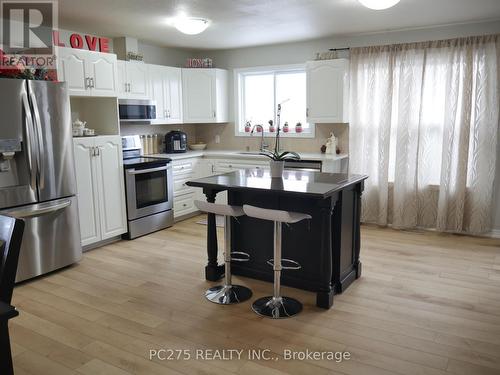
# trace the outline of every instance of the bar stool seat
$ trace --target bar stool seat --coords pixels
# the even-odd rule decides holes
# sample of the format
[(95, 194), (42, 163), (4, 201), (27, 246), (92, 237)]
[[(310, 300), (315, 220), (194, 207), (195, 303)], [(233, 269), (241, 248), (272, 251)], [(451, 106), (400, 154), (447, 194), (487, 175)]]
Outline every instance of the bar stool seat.
[(274, 275), (273, 296), (267, 296), (256, 300), (252, 305), (253, 311), (259, 315), (275, 319), (287, 318), (298, 314), (302, 309), (302, 304), (295, 299), (281, 295), (281, 272), (283, 269), (296, 270), (301, 268), (300, 264), (290, 259), (282, 258), (282, 223), (290, 224), (299, 222), (308, 219), (312, 219), (311, 215), (295, 212), (261, 208), (249, 205), (244, 205), (243, 210), (247, 216), (274, 222), (274, 258), (266, 262), (273, 267)]
[(243, 208), (244, 213), (248, 216), (265, 220), (273, 221), (291, 224), (299, 222), (306, 219), (310, 219), (313, 217), (307, 214), (296, 212), (287, 211), (270, 209), (266, 209), (249, 205), (244, 205)]
[(243, 207), (219, 204), (196, 200), (193, 204), (201, 211), (224, 216), (225, 220), (225, 226), (224, 230), (225, 238), (225, 248), (224, 255), (225, 267), (224, 284), (209, 288), (205, 293), (206, 298), (210, 301), (219, 304), (226, 305), (239, 303), (249, 299), (252, 295), (252, 291), (247, 287), (239, 285), (233, 285), (231, 279), (231, 261), (238, 262), (244, 262), (250, 259), (249, 253), (231, 251), (231, 233), (230, 226), (232, 217), (239, 217), (244, 215)]

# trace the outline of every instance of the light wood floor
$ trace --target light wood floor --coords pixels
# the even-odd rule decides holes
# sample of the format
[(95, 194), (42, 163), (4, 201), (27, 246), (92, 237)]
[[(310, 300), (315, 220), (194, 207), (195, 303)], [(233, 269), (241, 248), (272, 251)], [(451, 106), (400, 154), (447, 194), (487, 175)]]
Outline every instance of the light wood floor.
[[(296, 318), (278, 321), (257, 317), (250, 309), (250, 302), (232, 306), (219, 306), (205, 301), (202, 292), (213, 283), (204, 282), (203, 271), (206, 258), (205, 245), (205, 226), (194, 223), (200, 218), (193, 218), (166, 230), (132, 241), (123, 241), (88, 252), (78, 265), (16, 287), (13, 302), (21, 313), (10, 324), (16, 374), (48, 375), (63, 374), (111, 375), (136, 374), (342, 374), (365, 375), (400, 374), (404, 375), (441, 374), (481, 375), (500, 374), (500, 241), (459, 236), (396, 231), (362, 226), (362, 258), (364, 275), (343, 294), (335, 297), (334, 308), (328, 311), (315, 308), (315, 294), (285, 287), (285, 293), (304, 302), (305, 310)], [(285, 348), (294, 350), (349, 351), (353, 359), (339, 363), (324, 361), (167, 361), (149, 360), (149, 350), (161, 348), (182, 349), (270, 349), (280, 356)], [(271, 284), (237, 277), (239, 282), (252, 287), (255, 297), (270, 294)]]

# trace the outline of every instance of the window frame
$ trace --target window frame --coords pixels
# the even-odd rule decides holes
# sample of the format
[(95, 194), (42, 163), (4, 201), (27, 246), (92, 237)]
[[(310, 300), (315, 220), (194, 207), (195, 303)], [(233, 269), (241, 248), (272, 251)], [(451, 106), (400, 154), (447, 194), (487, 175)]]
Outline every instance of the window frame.
[[(305, 90), (307, 90), (307, 77), (306, 64), (300, 64), (277, 65), (269, 66), (262, 66), (234, 69), (233, 75), (235, 104), (234, 102), (235, 120), (234, 126), (235, 136), (244, 137), (252, 136), (251, 134), (240, 130), (243, 126), (244, 116), (243, 117), (244, 87), (243, 78), (248, 75), (269, 74), (303, 72), (306, 76), (306, 86)], [(280, 132), (280, 137), (293, 138), (315, 138), (315, 124), (310, 122), (308, 130), (301, 133), (290, 132), (288, 133)], [(264, 135), (266, 137), (274, 137), (276, 132), (271, 133), (265, 130)], [(276, 112), (276, 87), (274, 84), (274, 107)], [(306, 93), (306, 108), (307, 106), (307, 91)], [(276, 84), (276, 79), (273, 80)]]

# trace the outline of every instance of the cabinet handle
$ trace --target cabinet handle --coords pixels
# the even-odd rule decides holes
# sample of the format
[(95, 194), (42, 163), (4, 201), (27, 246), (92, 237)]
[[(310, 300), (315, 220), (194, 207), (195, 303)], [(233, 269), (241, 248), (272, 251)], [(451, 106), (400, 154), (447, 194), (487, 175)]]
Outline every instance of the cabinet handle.
[(90, 87), (92, 88), (96, 87), (94, 85), (94, 79), (92, 76), (90, 79), (89, 77), (90, 83)]
[(213, 118), (216, 118), (216, 111), (213, 111)]
[(132, 84), (128, 83), (128, 92), (131, 92), (131, 85)]
[(309, 108), (306, 108), (306, 117), (309, 117)]
[(164, 110), (164, 117), (167, 118), (168, 117), (167, 112), (168, 111)]
[(85, 79), (85, 89), (89, 88), (90, 86), (89, 82), (89, 78), (87, 76)]
[(170, 112), (170, 110), (167, 110), (167, 117), (170, 118), (171, 117)]

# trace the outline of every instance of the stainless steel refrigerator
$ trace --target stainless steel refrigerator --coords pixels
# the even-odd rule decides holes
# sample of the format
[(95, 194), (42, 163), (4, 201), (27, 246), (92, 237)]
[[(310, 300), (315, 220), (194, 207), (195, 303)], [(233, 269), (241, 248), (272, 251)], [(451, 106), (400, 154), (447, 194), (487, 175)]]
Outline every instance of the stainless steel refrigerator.
[(0, 213), (24, 219), (26, 223), (20, 255), (16, 281), (25, 280), (71, 264), (81, 259), (82, 251), (80, 238), (76, 189), (69, 97), (66, 84), (42, 81), (11, 79), (0, 79)]

